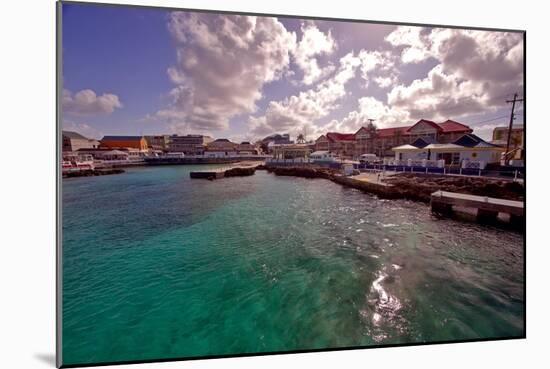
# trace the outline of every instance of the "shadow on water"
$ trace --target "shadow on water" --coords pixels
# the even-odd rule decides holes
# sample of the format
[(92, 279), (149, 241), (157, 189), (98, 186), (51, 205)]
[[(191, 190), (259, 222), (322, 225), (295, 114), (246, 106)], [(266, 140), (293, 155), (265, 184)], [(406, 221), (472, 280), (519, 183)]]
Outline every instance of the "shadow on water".
[(52, 367), (56, 367), (56, 358), (55, 354), (49, 353), (34, 353), (34, 358)]

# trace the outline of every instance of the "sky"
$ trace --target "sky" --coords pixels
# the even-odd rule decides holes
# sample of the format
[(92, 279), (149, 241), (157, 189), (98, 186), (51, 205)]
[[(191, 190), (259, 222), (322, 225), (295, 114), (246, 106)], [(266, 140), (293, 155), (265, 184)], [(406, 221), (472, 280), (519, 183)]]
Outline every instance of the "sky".
[[(440, 122), (450, 119), (469, 125), (481, 137), (490, 140), (494, 127), (508, 125), (511, 105), (505, 101), (523, 92), (524, 49), (522, 33), (483, 31), (275, 17), (256, 17), (150, 8), (104, 6), (89, 4), (63, 4), (62, 17), (62, 116), (64, 129), (76, 131), (90, 138), (100, 138), (104, 135), (201, 134), (238, 141), (257, 140), (274, 133), (305, 134), (307, 141), (327, 132), (353, 133), (373, 119), (378, 128), (411, 125), (422, 118)], [(523, 103), (517, 103), (515, 124), (523, 124)]]

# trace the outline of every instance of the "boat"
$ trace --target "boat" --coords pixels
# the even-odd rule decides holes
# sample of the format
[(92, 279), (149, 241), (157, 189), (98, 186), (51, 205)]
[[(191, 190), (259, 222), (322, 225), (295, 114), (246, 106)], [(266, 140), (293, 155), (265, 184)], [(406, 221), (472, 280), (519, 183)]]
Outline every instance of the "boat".
[(88, 154), (74, 154), (64, 154), (62, 162), (62, 173), (89, 170), (95, 170), (95, 165), (94, 160), (92, 155)]

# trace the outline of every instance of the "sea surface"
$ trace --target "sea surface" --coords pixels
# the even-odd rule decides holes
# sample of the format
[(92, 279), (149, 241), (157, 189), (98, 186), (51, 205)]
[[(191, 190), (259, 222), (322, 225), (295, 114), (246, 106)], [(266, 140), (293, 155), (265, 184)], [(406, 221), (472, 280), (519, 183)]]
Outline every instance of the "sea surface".
[(262, 170), (251, 176), (210, 181), (189, 179), (189, 172), (209, 166), (165, 166), (127, 169), (125, 174), (63, 179), (63, 361), (64, 365), (252, 353), (524, 336), (524, 251), (522, 234), (458, 221), (433, 218), (427, 205), (403, 200), (384, 200), (325, 180), (275, 176)]

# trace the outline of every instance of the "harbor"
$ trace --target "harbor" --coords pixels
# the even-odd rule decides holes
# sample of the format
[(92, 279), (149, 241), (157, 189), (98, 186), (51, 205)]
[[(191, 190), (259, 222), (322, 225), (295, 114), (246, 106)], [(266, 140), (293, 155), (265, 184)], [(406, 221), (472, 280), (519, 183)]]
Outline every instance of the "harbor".
[[(329, 180), (288, 175), (277, 175), (275, 171), (257, 170), (254, 175), (210, 181), (190, 179), (190, 172), (212, 170), (213, 166), (133, 166), (120, 175), (76, 178), (62, 183), (65, 222), (63, 256), (65, 263), (64, 298), (68, 298), (64, 313), (65, 330), (64, 342), (73, 362), (89, 357), (116, 360), (131, 354), (145, 359), (168, 354), (176, 346), (181, 354), (202, 355), (231, 352), (236, 345), (247, 352), (277, 350), (286, 345), (310, 349), (322, 348), (330, 342), (340, 345), (378, 345), (458, 339), (465, 340), (497, 335), (516, 336), (523, 335), (523, 234), (485, 225), (432, 216), (428, 202), (386, 198)], [(124, 337), (129, 328), (135, 333), (131, 346)], [(98, 342), (94, 345), (80, 345), (82, 341)], [(133, 347), (150, 347), (138, 353)], [(254, 326), (262, 333), (249, 333)], [(115, 313), (121, 314), (117, 320), (110, 319)], [(95, 232), (87, 231), (93, 223)]]
[[(68, 367), (406, 345), (525, 338), (526, 141), (524, 31), (436, 26), (308, 17), (249, 14), (168, 8), (102, 6), (63, 2), (58, 5), (57, 159), (57, 193), (58, 367)], [(22, 147), (26, 132), (16, 137)]]

